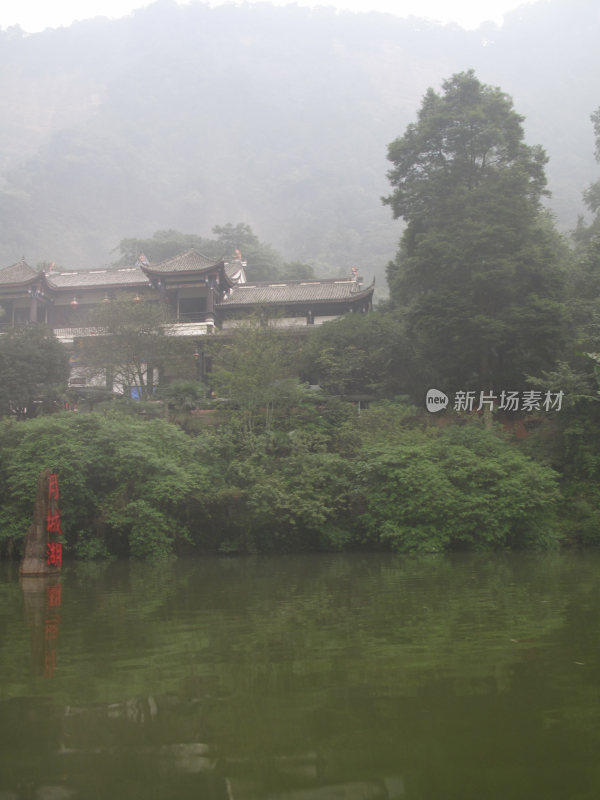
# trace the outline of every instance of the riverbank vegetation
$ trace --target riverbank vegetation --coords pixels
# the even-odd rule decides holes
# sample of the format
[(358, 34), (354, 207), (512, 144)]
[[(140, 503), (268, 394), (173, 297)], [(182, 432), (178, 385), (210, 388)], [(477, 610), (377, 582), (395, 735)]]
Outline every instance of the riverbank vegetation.
[[(306, 335), (283, 332), (262, 315), (206, 342), (213, 368), (207, 383), (194, 379), (193, 356), (181, 351), (182, 375), (144, 401), (114, 399), (79, 406), (79, 412), (44, 413), (61, 408), (57, 389), (36, 407), (36, 416), (14, 410), (33, 407), (3, 401), (0, 429), (0, 554), (17, 556), (31, 516), (37, 476), (44, 467), (59, 472), (66, 553), (86, 558), (114, 555), (147, 558), (194, 552), (241, 553), (384, 548), (407, 552), (593, 544), (600, 543), (599, 289), (600, 284), (599, 183), (584, 193), (592, 223), (580, 222), (572, 247), (557, 234), (541, 203), (545, 184), (543, 151), (523, 143), (522, 121), (506, 95), (468, 73), (452, 76), (441, 93), (427, 92), (417, 121), (389, 147), (391, 195), (385, 200), (406, 223), (397, 258), (388, 268), (390, 299), (377, 313), (346, 316)], [(29, 338), (0, 338), (0, 361), (3, 370), (20, 361), (18, 345), (30, 347)], [(425, 396), (431, 387), (447, 394), (449, 407), (436, 415), (426, 411)], [(531, 399), (519, 407), (504, 402), (508, 396)], [(593, 116), (600, 156), (599, 111)], [(42, 339), (50, 363), (53, 343)]]
[(62, 523), (67, 551), (81, 557), (128, 555), (144, 558), (196, 551), (230, 553), (389, 548), (405, 551), (431, 552), (466, 548), (545, 546), (556, 541), (557, 477), (550, 468), (539, 465), (495, 431), (486, 431), (478, 422), (440, 427), (428, 424), (417, 410), (401, 402), (375, 404), (358, 416), (354, 405), (332, 400), (324, 404), (307, 395), (290, 414), (249, 433), (240, 411), (215, 412), (222, 418), (190, 435), (171, 422), (108, 410), (85, 414), (64, 412), (25, 422), (7, 419), (0, 424), (1, 545), (4, 555), (16, 555), (30, 521), (37, 475), (48, 464), (60, 475)]

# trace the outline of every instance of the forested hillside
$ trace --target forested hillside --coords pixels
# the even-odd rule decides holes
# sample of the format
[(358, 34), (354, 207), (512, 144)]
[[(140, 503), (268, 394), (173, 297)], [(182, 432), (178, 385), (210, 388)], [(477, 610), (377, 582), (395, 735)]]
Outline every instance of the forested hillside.
[(335, 272), (356, 263), (367, 278), (375, 273), (383, 286), (386, 265), (396, 250), (402, 227), (379, 201), (388, 191), (386, 149), (411, 121), (428, 86), (438, 88), (449, 73), (474, 68), (481, 80), (509, 92), (524, 117), (527, 143), (543, 145), (549, 156), (550, 204), (563, 231), (573, 228), (583, 208), (581, 193), (596, 175), (590, 114), (599, 104), (600, 53), (597, 46), (600, 12), (596, 0), (543, 0), (509, 15), (502, 29), (489, 25), (474, 32), (381, 14), (339, 14), (327, 9), (275, 8), (268, 4), (210, 8), (195, 1), (182, 7), (166, 0), (118, 21), (94, 20), (25, 37), (17, 28), (0, 31), (0, 220), (0, 264), (8, 265), (24, 255), (31, 264), (44, 260), (71, 267), (99, 265), (119, 258), (113, 250), (124, 237), (149, 237), (155, 230), (171, 228), (204, 236), (216, 225), (244, 222), (288, 259), (312, 263), (317, 273)]

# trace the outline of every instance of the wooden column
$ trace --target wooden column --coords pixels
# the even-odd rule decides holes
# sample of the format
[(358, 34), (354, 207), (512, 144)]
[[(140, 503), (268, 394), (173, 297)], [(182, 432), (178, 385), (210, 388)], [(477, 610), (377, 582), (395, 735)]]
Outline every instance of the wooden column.
[(29, 313), (29, 323), (33, 323), (37, 322), (37, 317), (38, 301), (36, 296), (32, 295), (30, 302)]

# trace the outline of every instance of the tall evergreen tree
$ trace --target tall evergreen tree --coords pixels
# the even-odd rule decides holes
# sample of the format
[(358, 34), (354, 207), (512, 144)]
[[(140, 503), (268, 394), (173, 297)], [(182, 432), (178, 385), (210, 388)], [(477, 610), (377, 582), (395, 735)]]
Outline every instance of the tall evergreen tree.
[(12, 329), (0, 336), (0, 416), (14, 416), (20, 419), (28, 419), (44, 413), (60, 409), (66, 388), (69, 375), (69, 358), (64, 346), (44, 326), (30, 325), (24, 327)]
[[(592, 216), (591, 221), (587, 224), (581, 216), (573, 236), (575, 247), (575, 273), (574, 290), (578, 300), (583, 300), (586, 308), (591, 304), (595, 307), (600, 290), (600, 180), (595, 180), (585, 191), (583, 195), (584, 202)], [(591, 116), (595, 134), (595, 152), (596, 160), (600, 165), (600, 106)]]
[(564, 280), (560, 262), (561, 242), (539, 201), (545, 192), (545, 155), (541, 148), (525, 145), (521, 116), (514, 111), (511, 99), (499, 89), (480, 83), (473, 71), (454, 75), (444, 83), (442, 95), (429, 88), (422, 102), (416, 123), (409, 125), (403, 136), (390, 143), (388, 157), (394, 166), (388, 175), (394, 191), (384, 200), (407, 224), (396, 259), (387, 267), (392, 305), (402, 309), (424, 379), (446, 389), (511, 389), (521, 385), (525, 374), (552, 364), (561, 345), (564, 312), (562, 302)]

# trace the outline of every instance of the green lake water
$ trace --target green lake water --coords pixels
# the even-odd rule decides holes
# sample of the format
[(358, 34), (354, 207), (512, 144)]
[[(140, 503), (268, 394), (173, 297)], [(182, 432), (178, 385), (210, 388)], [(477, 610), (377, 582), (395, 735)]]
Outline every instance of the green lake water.
[(600, 796), (600, 553), (585, 554), (479, 555), (417, 559), (387, 554), (204, 559), (155, 564), (66, 565), (60, 580), (18, 579), (16, 565), (0, 565), (0, 800), (64, 800), (80, 798), (271, 800), (597, 800)]

